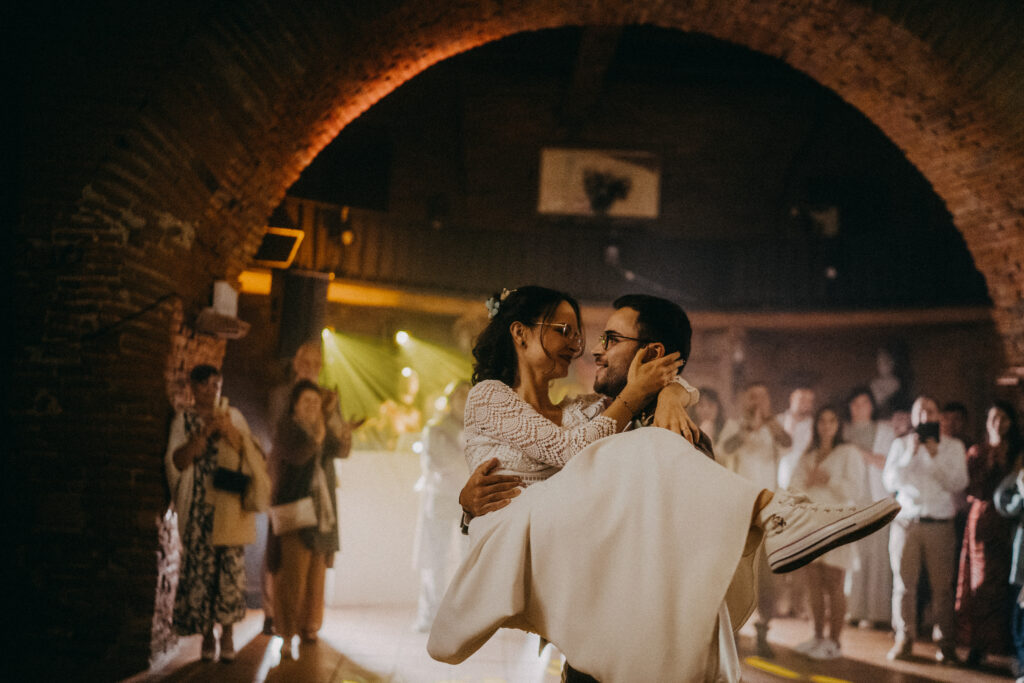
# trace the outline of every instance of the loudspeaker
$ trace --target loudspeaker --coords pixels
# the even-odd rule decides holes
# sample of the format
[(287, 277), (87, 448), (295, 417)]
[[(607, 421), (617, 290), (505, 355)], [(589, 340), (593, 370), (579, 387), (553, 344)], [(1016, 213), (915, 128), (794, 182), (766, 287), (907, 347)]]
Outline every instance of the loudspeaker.
[(277, 310), (278, 330), (278, 354), (280, 358), (291, 358), (299, 347), (306, 342), (318, 339), (324, 326), (328, 287), (330, 280), (329, 274), (307, 271), (290, 271), (275, 271), (272, 291)]

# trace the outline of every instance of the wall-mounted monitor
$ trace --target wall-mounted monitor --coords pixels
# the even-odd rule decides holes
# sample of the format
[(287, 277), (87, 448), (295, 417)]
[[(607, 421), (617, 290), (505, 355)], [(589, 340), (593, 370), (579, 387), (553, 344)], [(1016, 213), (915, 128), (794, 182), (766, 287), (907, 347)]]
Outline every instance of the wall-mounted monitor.
[(289, 267), (294, 259), (304, 236), (304, 231), (297, 229), (268, 227), (263, 237), (260, 245), (253, 259), (253, 265), (260, 267), (285, 269)]

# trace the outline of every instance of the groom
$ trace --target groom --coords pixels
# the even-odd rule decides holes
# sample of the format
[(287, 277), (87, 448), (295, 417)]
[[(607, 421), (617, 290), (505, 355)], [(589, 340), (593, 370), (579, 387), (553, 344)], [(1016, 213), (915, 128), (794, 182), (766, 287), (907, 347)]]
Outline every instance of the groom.
[[(597, 369), (594, 384), (594, 392), (616, 398), (626, 385), (629, 367), (638, 350), (646, 346), (651, 359), (678, 351), (683, 359), (690, 356), (692, 329), (688, 318), (681, 307), (665, 299), (643, 294), (628, 294), (613, 301), (614, 310), (592, 350)], [(470, 519), (504, 507), (521, 491), (518, 477), (490, 473), (500, 465), (496, 458), (477, 467), (458, 498), (464, 510), (463, 529), (465, 533)], [(634, 422), (634, 426), (655, 425), (680, 433), (709, 457), (714, 458), (710, 439), (696, 426), (685, 412), (658, 411), (649, 403)], [(574, 669), (566, 661), (562, 680), (567, 683), (596, 683), (596, 679)], [(686, 391), (680, 384), (670, 384), (667, 391)]]

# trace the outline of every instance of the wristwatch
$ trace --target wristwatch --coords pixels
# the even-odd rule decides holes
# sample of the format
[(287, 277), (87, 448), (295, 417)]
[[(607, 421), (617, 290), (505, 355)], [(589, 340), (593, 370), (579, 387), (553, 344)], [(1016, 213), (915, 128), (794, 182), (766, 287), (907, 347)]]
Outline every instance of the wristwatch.
[(473, 517), (467, 510), (463, 510), (461, 518), (460, 525), (461, 531), (463, 535), (468, 535), (469, 524)]

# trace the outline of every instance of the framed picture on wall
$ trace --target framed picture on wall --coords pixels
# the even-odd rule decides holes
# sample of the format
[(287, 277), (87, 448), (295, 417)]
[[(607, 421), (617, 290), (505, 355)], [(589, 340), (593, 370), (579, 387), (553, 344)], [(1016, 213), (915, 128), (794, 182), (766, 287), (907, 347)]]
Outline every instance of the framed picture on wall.
[(641, 218), (656, 219), (659, 214), (660, 176), (660, 161), (654, 153), (640, 151), (594, 150), (556, 148), (545, 148), (541, 150), (540, 163), (538, 211), (544, 214)]

